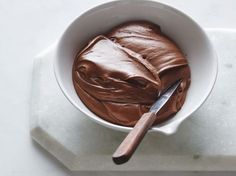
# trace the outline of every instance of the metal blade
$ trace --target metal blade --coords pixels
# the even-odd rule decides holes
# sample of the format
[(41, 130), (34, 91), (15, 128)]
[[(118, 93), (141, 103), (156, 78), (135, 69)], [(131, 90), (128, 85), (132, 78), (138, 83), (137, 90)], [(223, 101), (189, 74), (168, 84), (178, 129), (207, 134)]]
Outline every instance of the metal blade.
[(159, 113), (159, 110), (163, 107), (173, 94), (180, 84), (181, 82), (181, 80), (178, 81), (173, 84), (165, 91), (163, 91), (165, 92), (161, 94), (158, 99), (152, 106), (149, 111), (152, 112), (154, 112), (156, 115), (158, 111)]

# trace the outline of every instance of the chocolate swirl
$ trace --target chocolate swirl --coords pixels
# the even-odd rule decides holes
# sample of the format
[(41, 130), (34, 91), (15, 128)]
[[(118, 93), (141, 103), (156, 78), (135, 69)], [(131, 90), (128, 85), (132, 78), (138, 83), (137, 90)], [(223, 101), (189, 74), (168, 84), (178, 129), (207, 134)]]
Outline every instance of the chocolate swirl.
[(73, 81), (76, 92), (88, 108), (103, 119), (116, 124), (127, 126), (133, 126), (143, 113), (147, 112), (155, 101), (160, 93), (178, 79), (182, 79), (182, 83), (170, 100), (157, 115), (156, 124), (163, 122), (173, 116), (183, 105), (190, 82), (190, 70), (186, 59), (175, 43), (162, 33), (159, 27), (151, 23), (138, 21), (126, 23), (114, 28), (104, 36), (100, 35), (95, 38), (81, 51), (77, 54), (73, 67)]

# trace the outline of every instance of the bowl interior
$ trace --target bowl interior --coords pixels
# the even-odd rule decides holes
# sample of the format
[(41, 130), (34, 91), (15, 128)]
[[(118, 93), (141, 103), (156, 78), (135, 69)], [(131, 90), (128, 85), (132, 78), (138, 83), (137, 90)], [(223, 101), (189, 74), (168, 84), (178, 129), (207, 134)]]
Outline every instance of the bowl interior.
[(71, 103), (94, 120), (108, 127), (124, 131), (130, 129), (130, 128), (112, 124), (103, 120), (90, 111), (81, 101), (75, 92), (72, 81), (72, 66), (76, 53), (82, 49), (88, 42), (90, 40), (97, 35), (102, 34), (113, 27), (123, 22), (133, 20), (148, 20), (161, 26), (162, 31), (175, 41), (187, 57), (191, 70), (191, 78), (192, 82), (187, 95), (186, 100), (181, 110), (177, 113), (175, 117), (168, 121), (163, 125), (154, 126), (151, 130), (167, 133), (173, 133), (176, 129), (179, 123), (185, 119), (201, 105), (207, 97), (213, 86), (215, 81), (217, 70), (217, 62), (216, 57), (207, 36), (199, 26), (187, 16), (173, 8), (156, 2), (148, 1), (114, 1), (96, 7), (88, 11), (76, 19), (66, 30), (58, 44), (55, 63), (55, 71), (57, 79), (62, 90)]

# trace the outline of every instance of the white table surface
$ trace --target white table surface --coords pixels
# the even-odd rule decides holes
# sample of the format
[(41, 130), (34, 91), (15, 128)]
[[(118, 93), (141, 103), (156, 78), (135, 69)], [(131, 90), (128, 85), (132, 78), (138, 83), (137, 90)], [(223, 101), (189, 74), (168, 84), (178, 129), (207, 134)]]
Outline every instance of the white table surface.
[[(31, 140), (29, 133), (29, 96), (32, 74), (33, 56), (48, 46), (58, 38), (70, 22), (85, 10), (104, 1), (105, 0), (83, 1), (75, 0), (71, 1), (61, 0), (42, 0), (38, 1), (28, 0), (21, 1), (13, 0), (0, 0), (0, 63), (1, 67), (0, 72), (0, 148), (0, 175), (3, 176), (57, 176), (76, 175), (80, 173), (71, 173), (55, 159)], [(171, 5), (179, 9), (193, 17), (196, 21), (204, 27), (217, 28), (226, 28), (230, 30), (236, 29), (236, 1), (232, 0), (209, 0), (205, 1), (185, 0), (162, 0), (160, 1)], [(104, 175), (111, 175), (116, 173), (109, 172)], [(143, 174), (134, 172), (133, 175), (138, 175)], [(169, 175), (175, 175), (172, 173), (166, 173)], [(88, 175), (91, 173), (82, 173)], [(97, 173), (92, 174), (97, 175)]]

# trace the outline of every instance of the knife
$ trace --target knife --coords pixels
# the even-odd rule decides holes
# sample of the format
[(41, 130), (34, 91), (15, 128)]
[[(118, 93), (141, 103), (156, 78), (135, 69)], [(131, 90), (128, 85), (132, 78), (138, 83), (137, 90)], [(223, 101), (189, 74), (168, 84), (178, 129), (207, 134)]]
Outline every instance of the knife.
[(179, 86), (181, 82), (181, 80), (179, 80), (173, 84), (162, 93), (157, 100), (151, 107), (149, 111), (149, 112), (143, 114), (141, 118), (138, 121), (132, 130), (126, 137), (114, 153), (112, 157), (113, 160), (115, 164), (122, 164), (128, 161), (131, 157), (147, 132), (151, 127), (155, 121), (156, 119), (156, 115), (161, 109), (168, 101), (175, 91)]

